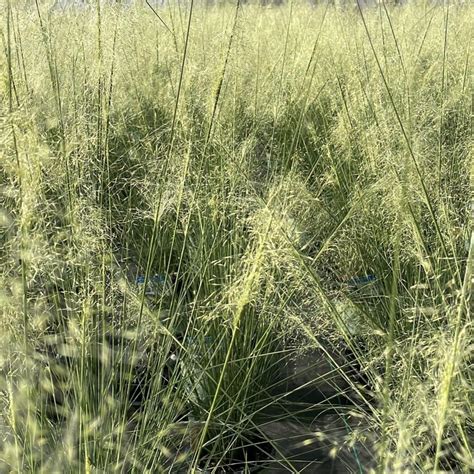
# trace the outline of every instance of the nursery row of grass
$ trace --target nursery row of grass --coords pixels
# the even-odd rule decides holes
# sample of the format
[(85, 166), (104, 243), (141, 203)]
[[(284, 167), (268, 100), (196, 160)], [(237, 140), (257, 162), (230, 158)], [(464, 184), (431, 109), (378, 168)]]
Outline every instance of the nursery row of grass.
[(474, 242), (472, 238), (473, 120), (473, 7), (419, 5), (365, 9), (310, 8), (294, 1), (280, 8), (263, 9), (238, 3), (207, 9), (189, 2), (154, 11), (146, 6), (126, 9), (101, 6), (58, 12), (45, 0), (23, 5), (11, 0), (2, 0), (0, 71), (0, 323), (0, 472), (171, 472), (219, 469), (257, 432), (262, 414), (279, 406), (281, 420), (291, 419), (272, 395), (281, 364), (293, 354), (321, 350), (329, 356), (351, 353), (369, 393), (358, 397), (351, 411), (364, 419), (372, 439), (377, 472), (419, 472), (473, 469), (472, 279)]

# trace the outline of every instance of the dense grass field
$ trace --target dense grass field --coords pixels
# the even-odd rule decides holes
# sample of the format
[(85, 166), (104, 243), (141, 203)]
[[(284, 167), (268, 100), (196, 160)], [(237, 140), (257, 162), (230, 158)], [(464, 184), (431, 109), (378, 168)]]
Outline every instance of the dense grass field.
[[(325, 473), (330, 461), (335, 472), (473, 472), (473, 293), (473, 65), (474, 7), (422, 4), (399, 7), (381, 4), (374, 8), (321, 6), (314, 8), (295, 1), (278, 8), (231, 3), (206, 9), (201, 3), (175, 4), (154, 12), (146, 5), (130, 8), (100, 6), (62, 11), (50, 9), (51, 2), (1, 1), (0, 105), (0, 473), (207, 472)], [(290, 457), (288, 429), (299, 430), (308, 427), (296, 443), (313, 451), (317, 464), (306, 468)], [(310, 370), (296, 381), (288, 367), (310, 359)], [(303, 404), (303, 389), (311, 387), (312, 398)]]

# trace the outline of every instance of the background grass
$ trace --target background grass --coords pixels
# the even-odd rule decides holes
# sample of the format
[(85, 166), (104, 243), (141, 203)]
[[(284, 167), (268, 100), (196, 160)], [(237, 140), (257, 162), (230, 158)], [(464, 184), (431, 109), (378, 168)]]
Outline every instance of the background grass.
[[(465, 473), (474, 467), (472, 455), (472, 220), (473, 130), (472, 47), (474, 15), (472, 7), (413, 5), (393, 9), (382, 4), (373, 9), (310, 7), (294, 2), (278, 9), (228, 3), (214, 8), (178, 4), (159, 10), (160, 19), (148, 8), (121, 9), (96, 5), (82, 10), (52, 11), (48, 2), (25, 4), (3, 0), (0, 105), (0, 260), (2, 434), (1, 472), (156, 472), (227, 464), (242, 444), (251, 443), (263, 411), (279, 404), (272, 392), (287, 354), (323, 347), (328, 354), (351, 352), (371, 389), (371, 401), (356, 400), (353, 410), (364, 416), (375, 437), (376, 468), (381, 472), (458, 470)], [(145, 295), (156, 274), (154, 296)], [(373, 274), (365, 284), (352, 281)], [(336, 367), (344, 375), (344, 362)]]

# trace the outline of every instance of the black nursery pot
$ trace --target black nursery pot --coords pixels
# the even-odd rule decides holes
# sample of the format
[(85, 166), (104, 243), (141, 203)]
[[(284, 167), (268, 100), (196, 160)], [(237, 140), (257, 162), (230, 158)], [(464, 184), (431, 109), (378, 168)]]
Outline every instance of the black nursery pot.
[[(170, 358), (172, 354), (168, 354), (169, 361), (159, 371), (153, 362), (154, 352), (159, 351), (159, 347), (153, 346), (145, 350), (138, 350), (138, 357), (132, 357), (134, 342), (115, 335), (106, 335), (94, 351), (81, 362), (80, 357), (65, 356), (60, 354), (59, 348), (60, 344), (51, 344), (44, 350), (37, 353), (43, 367), (42, 372), (52, 386), (52, 391), (42, 393), (42, 414), (52, 423), (64, 422), (78, 400), (73, 381), (81, 369), (81, 363), (85, 374), (85, 388), (91, 389), (88, 395), (88, 403), (92, 402), (91, 407), (100, 405), (100, 400), (104, 395), (103, 390), (99, 390), (101, 383), (101, 378), (105, 378), (105, 384), (104, 391), (126, 409), (128, 417), (134, 417), (145, 408), (147, 401), (150, 397), (154, 385), (158, 383), (163, 387), (168, 386), (175, 370), (179, 370)], [(101, 358), (101, 346), (106, 344), (109, 352), (113, 354), (109, 363), (104, 363)]]
[(199, 466), (203, 472), (213, 472), (222, 474), (250, 472), (255, 473), (262, 471), (273, 457), (274, 453), (271, 443), (267, 441), (264, 437), (255, 432), (250, 432), (246, 433), (242, 433), (238, 439), (233, 444), (234, 447), (223, 457), (221, 453), (213, 451), (213, 445), (206, 446), (202, 451)]

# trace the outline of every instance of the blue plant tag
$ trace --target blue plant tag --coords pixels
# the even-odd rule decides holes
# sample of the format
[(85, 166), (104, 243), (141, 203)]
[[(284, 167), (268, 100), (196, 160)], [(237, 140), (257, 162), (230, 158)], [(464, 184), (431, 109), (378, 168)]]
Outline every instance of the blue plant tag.
[[(150, 296), (156, 296), (161, 293), (162, 293), (165, 287), (166, 278), (164, 275), (156, 274), (148, 278), (147, 287), (145, 291), (145, 295)], [(138, 285), (143, 285), (145, 282), (145, 275), (140, 275), (136, 277), (135, 282)]]
[(371, 274), (368, 275), (360, 276), (352, 278), (346, 281), (349, 286), (357, 287), (366, 285), (376, 280), (376, 276)]

